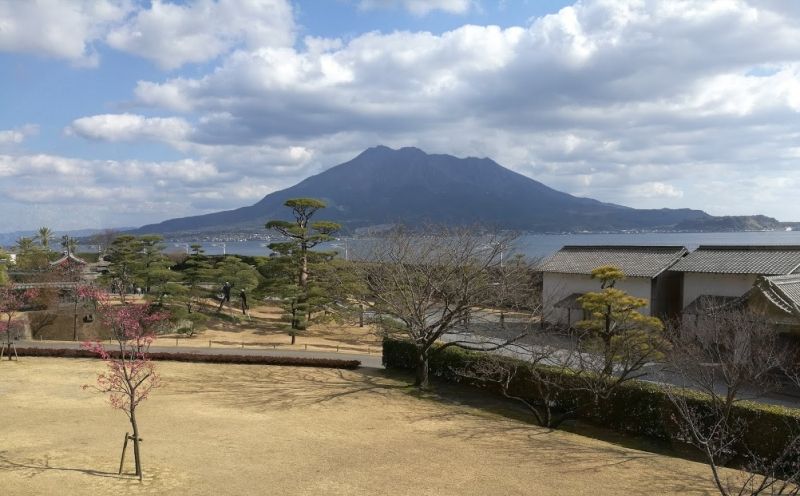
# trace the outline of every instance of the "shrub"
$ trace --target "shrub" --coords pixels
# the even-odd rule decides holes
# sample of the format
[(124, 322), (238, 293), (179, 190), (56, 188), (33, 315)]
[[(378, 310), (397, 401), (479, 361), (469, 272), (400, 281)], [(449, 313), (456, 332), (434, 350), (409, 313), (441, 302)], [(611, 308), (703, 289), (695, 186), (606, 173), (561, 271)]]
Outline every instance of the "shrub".
[[(220, 363), (266, 365), (294, 366), (345, 369), (354, 370), (360, 367), (361, 363), (356, 360), (347, 360), (281, 356), (241, 355), (206, 354), (157, 352), (150, 352), (149, 357), (153, 360), (206, 363)], [(97, 358), (97, 354), (87, 350), (77, 349), (22, 348), (18, 348), (16, 353), (20, 356), (74, 358)], [(109, 351), (113, 358), (119, 352)]]

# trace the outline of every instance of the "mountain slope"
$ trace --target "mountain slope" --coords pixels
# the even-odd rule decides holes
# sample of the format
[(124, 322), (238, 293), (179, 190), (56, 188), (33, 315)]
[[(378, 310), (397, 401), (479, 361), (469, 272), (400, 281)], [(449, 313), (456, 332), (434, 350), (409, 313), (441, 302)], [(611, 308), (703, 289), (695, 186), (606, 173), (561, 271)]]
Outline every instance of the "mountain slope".
[(453, 224), (481, 224), (503, 228), (539, 232), (589, 231), (668, 228), (681, 222), (705, 220), (712, 217), (702, 211), (685, 209), (641, 210), (574, 196), (552, 189), (539, 182), (504, 168), (490, 159), (467, 158), (461, 159), (447, 155), (427, 154), (415, 147), (396, 150), (380, 146), (365, 151), (352, 160), (308, 178), (289, 188), (269, 194), (254, 205), (233, 210), (171, 220), (138, 228), (137, 233), (166, 233), (261, 228), (268, 219), (287, 218), (287, 209), (282, 205), (288, 198), (311, 197), (324, 199), (329, 205), (319, 217), (340, 222), (351, 228), (392, 223), (418, 224), (426, 222)]

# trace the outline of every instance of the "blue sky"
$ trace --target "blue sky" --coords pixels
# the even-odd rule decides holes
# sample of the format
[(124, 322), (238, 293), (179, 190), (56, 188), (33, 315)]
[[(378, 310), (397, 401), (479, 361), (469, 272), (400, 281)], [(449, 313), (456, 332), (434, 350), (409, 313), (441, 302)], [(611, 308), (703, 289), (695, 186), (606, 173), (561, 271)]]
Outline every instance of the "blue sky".
[(0, 232), (50, 226), (55, 229), (130, 226), (252, 204), (266, 194), (348, 159), (370, 145), (417, 146), (427, 151), (465, 156), (487, 156), (516, 171), (570, 193), (643, 208), (700, 208), (717, 215), (763, 213), (784, 220), (800, 220), (794, 197), (800, 182), (800, 119), (800, 7), (776, 0), (600, 0), (565, 1), (377, 0), (214, 0), (145, 2), (128, 0), (30, 1), (0, 0), (0, 169)]

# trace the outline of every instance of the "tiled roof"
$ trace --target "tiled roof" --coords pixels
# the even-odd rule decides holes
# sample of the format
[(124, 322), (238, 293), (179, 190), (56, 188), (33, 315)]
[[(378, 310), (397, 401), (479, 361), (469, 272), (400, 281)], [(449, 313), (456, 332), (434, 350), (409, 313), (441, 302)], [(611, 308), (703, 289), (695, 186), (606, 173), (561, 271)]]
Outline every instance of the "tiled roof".
[(86, 266), (87, 262), (71, 253), (64, 253), (62, 257), (50, 263), (51, 266), (59, 265), (67, 261), (72, 261), (78, 264)]
[(688, 272), (731, 274), (782, 275), (792, 273), (800, 267), (800, 246), (777, 245), (773, 246), (712, 246), (706, 245), (700, 247), (681, 260), (670, 269), (674, 271)]
[(544, 262), (540, 267), (543, 272), (548, 272), (578, 274), (590, 274), (595, 268), (605, 265), (612, 265), (618, 267), (629, 277), (655, 277), (668, 268), (687, 253), (686, 247), (678, 246), (565, 246)]
[(788, 313), (794, 314), (800, 316), (800, 274), (793, 275), (773, 276), (766, 276), (759, 279), (757, 286), (765, 297), (777, 306)]

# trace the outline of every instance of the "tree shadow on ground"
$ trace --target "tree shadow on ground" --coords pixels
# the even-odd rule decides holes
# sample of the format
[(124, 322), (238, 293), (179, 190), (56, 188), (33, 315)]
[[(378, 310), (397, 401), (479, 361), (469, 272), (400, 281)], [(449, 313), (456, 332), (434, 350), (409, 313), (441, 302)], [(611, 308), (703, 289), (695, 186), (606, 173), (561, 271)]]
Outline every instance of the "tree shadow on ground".
[(68, 472), (73, 472), (80, 473), (91, 476), (123, 480), (127, 480), (133, 477), (125, 474), (121, 475), (114, 472), (110, 472), (72, 467), (51, 466), (49, 457), (45, 456), (41, 460), (33, 459), (22, 459), (16, 460), (12, 459), (6, 451), (0, 451), (0, 471), (19, 472), (26, 478), (31, 478), (49, 471)]
[(172, 377), (164, 391), (168, 394), (181, 394), (206, 395), (222, 401), (229, 406), (259, 411), (287, 409), (322, 404), (353, 395), (371, 394), (380, 396), (391, 390), (408, 389), (407, 385), (396, 382), (371, 369), (352, 371), (345, 370), (290, 367), (263, 367), (244, 365), (227, 367), (221, 372), (211, 373), (203, 372), (189, 376)]
[[(683, 449), (677, 450), (669, 443), (640, 437), (626, 436), (613, 431), (579, 422), (570, 426), (568, 430), (553, 430), (536, 425), (531, 414), (516, 402), (462, 385), (433, 381), (433, 389), (422, 393), (413, 388), (406, 388), (406, 393), (423, 400), (460, 407), (448, 410), (416, 409), (407, 413), (406, 418), (409, 423), (437, 423), (436, 436), (459, 439), (474, 445), (484, 445), (489, 449), (517, 458), (536, 460), (537, 464), (551, 468), (562, 475), (591, 473), (612, 467), (627, 466), (626, 470), (636, 471), (643, 467), (656, 465), (665, 456), (678, 459), (701, 460), (698, 454)], [(660, 471), (649, 471), (645, 477), (651, 494), (671, 493), (716, 494), (711, 487), (710, 473), (691, 471), (687, 467), (667, 475)], [(388, 371), (383, 374), (395, 380), (411, 380), (411, 376), (402, 372)], [(603, 442), (579, 442), (573, 435), (592, 439)], [(504, 440), (501, 444), (497, 442), (499, 436)]]
[[(207, 396), (211, 400), (229, 407), (254, 411), (287, 410), (300, 407), (313, 407), (357, 397), (389, 403), (404, 399), (411, 401), (399, 416), (398, 421), (409, 424), (436, 437), (458, 439), (524, 462), (529, 460), (565, 476), (572, 474), (589, 474), (622, 466), (635, 478), (639, 472), (658, 465), (662, 455), (675, 456), (667, 447), (648, 449), (652, 443), (595, 428), (590, 429), (590, 437), (604, 442), (581, 441), (573, 434), (583, 434), (578, 427), (569, 433), (547, 429), (534, 425), (530, 416), (514, 402), (463, 386), (435, 382), (433, 391), (420, 392), (409, 385), (409, 375), (374, 369), (361, 369), (354, 371), (289, 367), (263, 367), (244, 365), (232, 365), (212, 372), (199, 371), (171, 377), (161, 394)], [(709, 486), (709, 479), (686, 467), (665, 475), (664, 470), (651, 470), (641, 476), (651, 494), (674, 493), (703, 494)]]

